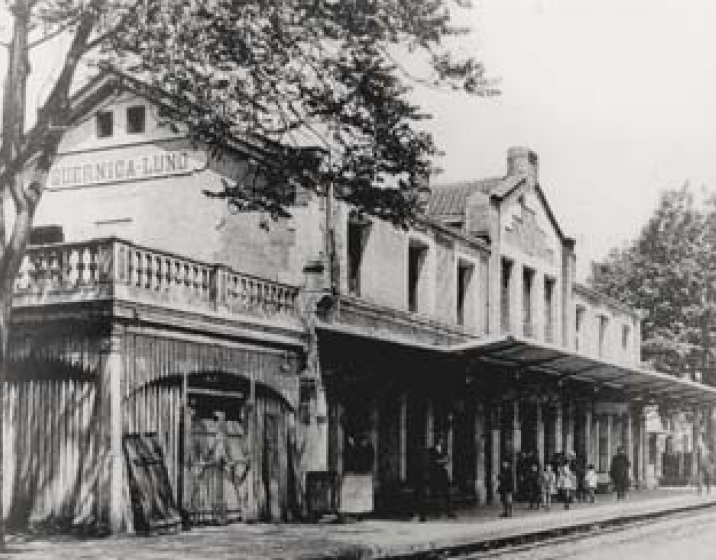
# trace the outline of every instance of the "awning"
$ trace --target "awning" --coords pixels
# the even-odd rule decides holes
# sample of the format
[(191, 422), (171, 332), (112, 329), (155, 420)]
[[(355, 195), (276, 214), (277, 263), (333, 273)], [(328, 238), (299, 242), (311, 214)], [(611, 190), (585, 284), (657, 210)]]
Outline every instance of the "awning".
[(535, 371), (554, 376), (559, 380), (571, 380), (585, 382), (619, 391), (627, 399), (641, 399), (651, 402), (669, 402), (675, 405), (686, 406), (716, 406), (716, 388), (655, 371), (590, 357), (575, 353), (556, 346), (510, 336), (505, 336), (450, 346), (450, 351), (454, 355), (498, 365), (510, 366), (522, 371)]

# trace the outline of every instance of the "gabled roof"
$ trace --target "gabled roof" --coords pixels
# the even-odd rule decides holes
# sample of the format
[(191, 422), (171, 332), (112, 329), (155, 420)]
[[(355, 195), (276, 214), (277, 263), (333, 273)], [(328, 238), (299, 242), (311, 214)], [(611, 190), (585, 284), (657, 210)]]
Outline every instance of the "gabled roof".
[[(187, 104), (186, 100), (180, 99), (138, 78), (113, 68), (103, 67), (101, 71), (78, 88), (71, 96), (70, 104), (72, 111), (72, 121), (77, 122), (110, 98), (122, 92), (132, 93), (145, 99), (176, 114), (176, 108), (181, 104)], [(228, 147), (239, 152), (256, 156), (265, 156), (286, 146), (269, 139), (257, 136), (247, 137), (234, 136), (229, 141)], [(306, 151), (314, 151), (313, 147), (305, 147)], [(176, 120), (180, 122), (181, 116)]]
[[(526, 177), (522, 175), (508, 176), (502, 178), (496, 177), (478, 180), (464, 181), (432, 186), (427, 208), (427, 215), (433, 218), (444, 220), (465, 218), (467, 199), (477, 192), (501, 200), (508, 196), (517, 188), (523, 184)], [(561, 239), (570, 242), (574, 241), (570, 238), (566, 237), (562, 231), (546, 198), (539, 184), (535, 185), (535, 191), (553, 227)]]
[(503, 182), (502, 178), (497, 177), (479, 180), (459, 182), (432, 186), (427, 208), (427, 212), (429, 216), (439, 218), (460, 217), (464, 216), (467, 200), (473, 193), (479, 192), (488, 195), (494, 190)]

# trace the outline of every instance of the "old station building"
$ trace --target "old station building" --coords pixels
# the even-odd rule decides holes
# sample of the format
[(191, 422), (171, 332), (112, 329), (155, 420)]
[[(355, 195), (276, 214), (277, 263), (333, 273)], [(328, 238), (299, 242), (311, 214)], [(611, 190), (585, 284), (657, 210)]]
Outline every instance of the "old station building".
[[(220, 189), (222, 179), (251, 174), (250, 160), (263, 157), (267, 146), (236, 141), (229, 158), (217, 162), (181, 134), (159, 124), (156, 99), (145, 97), (130, 79), (111, 76), (92, 81), (74, 97), (75, 125), (67, 132), (37, 216), (32, 242), (17, 282), (4, 423), (6, 516), (19, 523), (61, 523), (131, 530), (136, 520), (136, 493), (162, 490), (191, 523), (295, 519), (306, 512), (306, 473), (331, 471), (339, 482), (355, 461), (346, 447), (360, 438), (370, 444), (371, 501), (378, 511), (411, 511), (420, 467), (419, 454), (440, 437), (447, 443), (453, 496), (469, 504), (493, 500), (499, 460), (530, 451), (542, 461), (569, 451), (595, 465), (606, 484), (609, 461), (619, 445), (628, 451), (635, 486), (657, 485), (656, 455), (650, 453), (646, 414), (654, 402), (704, 413), (716, 400), (716, 389), (641, 368), (640, 314), (575, 282), (575, 242), (563, 232), (545, 197), (536, 154), (524, 148), (509, 149), (505, 174), (492, 179), (433, 187), (425, 216), (408, 232), (373, 218), (359, 217), (342, 203), (299, 192), (289, 219), (274, 221), (260, 213), (233, 213), (223, 201), (205, 197), (204, 190)], [(159, 480), (139, 471), (160, 456), (167, 475)], [(131, 442), (153, 433), (151, 457)]]

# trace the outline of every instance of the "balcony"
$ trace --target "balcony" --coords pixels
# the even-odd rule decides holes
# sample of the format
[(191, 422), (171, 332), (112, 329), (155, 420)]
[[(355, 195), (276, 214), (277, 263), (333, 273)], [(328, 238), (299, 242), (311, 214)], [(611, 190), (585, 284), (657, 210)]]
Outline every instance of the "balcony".
[(30, 247), (25, 256), (15, 285), (13, 306), (17, 309), (54, 304), (110, 300), (145, 304), (185, 311), (267, 320), (298, 326), (297, 303), (299, 288), (237, 272), (223, 265), (209, 264), (164, 252), (141, 247), (120, 239), (110, 238), (76, 243), (64, 243)]

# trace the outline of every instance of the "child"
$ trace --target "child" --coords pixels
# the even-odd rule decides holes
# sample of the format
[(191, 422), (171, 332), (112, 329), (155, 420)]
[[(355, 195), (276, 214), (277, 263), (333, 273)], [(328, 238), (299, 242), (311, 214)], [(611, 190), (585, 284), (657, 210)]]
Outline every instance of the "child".
[(503, 461), (501, 469), (498, 475), (498, 490), (503, 508), (503, 512), (499, 517), (512, 517), (513, 489), (513, 475), (511, 466), (508, 461)]
[(595, 503), (595, 494), (597, 486), (598, 481), (598, 477), (594, 467), (591, 463), (587, 468), (585, 475), (585, 483), (587, 494), (588, 499), (590, 503)]
[(541, 485), (542, 503), (545, 509), (549, 511), (551, 509), (552, 495), (556, 493), (556, 476), (552, 468), (551, 464), (547, 463), (545, 466), (541, 479)]

